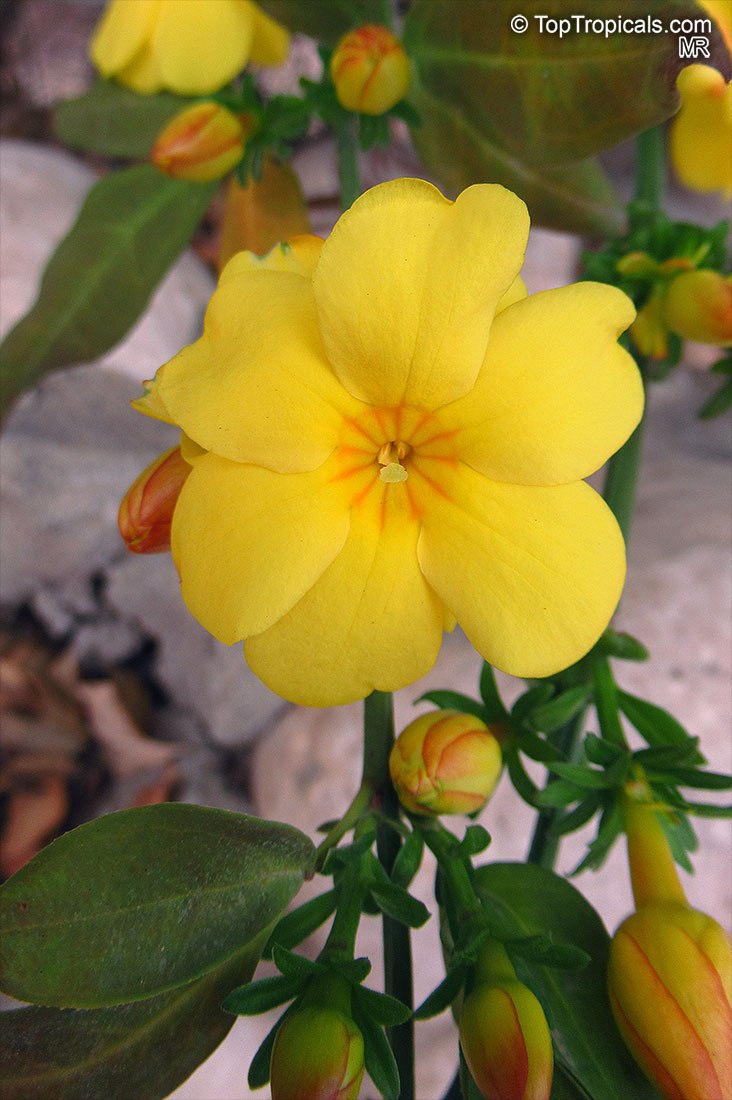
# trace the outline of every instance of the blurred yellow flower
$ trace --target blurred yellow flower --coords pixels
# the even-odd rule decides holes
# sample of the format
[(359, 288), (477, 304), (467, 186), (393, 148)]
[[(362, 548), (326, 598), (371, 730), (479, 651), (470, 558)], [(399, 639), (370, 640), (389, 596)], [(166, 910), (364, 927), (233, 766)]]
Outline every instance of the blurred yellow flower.
[(397, 104), (408, 92), (411, 79), (409, 59), (401, 43), (386, 26), (366, 24), (347, 34), (338, 43), (331, 58), (330, 69), (338, 100), (347, 110), (372, 115), (381, 115)]
[(94, 33), (90, 46), (91, 59), (103, 77), (112, 78), (139, 93), (150, 94), (165, 89), (182, 95), (200, 95), (216, 91), (228, 83), (250, 62), (266, 65), (278, 65), (286, 58), (290, 39), (286, 31), (249, 0), (111, 0)]
[(625, 571), (623, 539), (608, 507), (582, 479), (599, 467), (626, 439), (642, 415), (642, 386), (634, 361), (615, 341), (634, 316), (632, 303), (616, 288), (587, 282), (527, 297), (519, 275), (529, 229), (524, 203), (498, 185), (474, 185), (451, 203), (423, 180), (401, 179), (372, 188), (342, 216), (327, 242), (300, 236), (263, 259), (241, 252), (228, 263), (208, 308), (203, 337), (161, 368), (137, 408), (176, 423), (199, 448), (175, 511), (171, 543), (188, 608), (210, 632), (229, 645), (243, 638), (249, 665), (274, 691), (308, 706), (338, 704), (410, 684), (433, 666), (443, 634), (458, 621), (481, 654), (495, 666), (523, 677), (546, 676), (582, 657), (606, 626), (619, 598)]

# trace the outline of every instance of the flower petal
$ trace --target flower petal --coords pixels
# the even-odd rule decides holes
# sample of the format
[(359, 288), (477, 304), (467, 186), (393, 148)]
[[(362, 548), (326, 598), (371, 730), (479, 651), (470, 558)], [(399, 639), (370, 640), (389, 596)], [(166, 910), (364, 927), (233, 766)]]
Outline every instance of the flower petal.
[(93, 34), (89, 49), (90, 56), (98, 71), (105, 77), (115, 76), (123, 70), (146, 45), (152, 35), (163, 0), (137, 0), (133, 5), (126, 0), (111, 0)]
[(522, 201), (499, 185), (475, 185), (465, 190), (453, 204), (429, 183), (414, 179), (400, 179), (377, 186), (366, 193), (343, 215), (324, 245), (313, 280), (322, 337), (334, 371), (353, 395), (381, 407), (406, 403), (432, 410), (468, 392), (481, 366), (496, 305), (513, 282), (521, 266), (528, 232), (528, 215)]
[(230, 0), (164, 0), (153, 38), (152, 48), (157, 58), (165, 87), (182, 94), (205, 94), (219, 90), (243, 69), (249, 57), (254, 29), (255, 15), (251, 5)]
[(642, 417), (643, 383), (633, 358), (616, 343), (618, 334), (631, 323), (635, 311), (629, 299), (614, 287), (587, 282), (531, 295), (502, 312), (494, 322), (484, 364), (473, 391), (440, 414), (447, 426), (461, 429), (457, 444), (462, 460), (490, 478), (514, 483), (551, 485), (577, 481), (595, 471), (622, 445)]
[[(335, 561), (293, 610), (263, 634), (247, 639), (244, 652), (253, 671), (278, 694), (301, 705), (322, 706), (342, 704), (365, 697), (373, 690), (392, 691), (412, 682), (430, 670), (438, 653), (442, 634), (443, 608), (419, 570), (416, 548), (419, 526), (408, 513), (404, 485), (391, 485), (373, 493), (366, 504), (352, 511), (350, 536)], [(380, 499), (389, 503), (383, 526)]]
[(262, 269), (227, 274), (213, 296), (207, 311), (203, 338), (180, 352), (157, 373), (156, 389), (166, 410), (197, 444), (225, 458), (253, 463), (284, 472), (313, 469), (324, 462), (335, 446), (344, 411), (354, 416), (359, 407), (339, 383), (327, 364), (317, 329), (310, 281), (299, 274)]
[(171, 543), (174, 558), (181, 577), (183, 598), (194, 617), (217, 638), (228, 645), (267, 628), (293, 607), (320, 577), (342, 548), (349, 530), (348, 498), (329, 484), (330, 472), (327, 466), (311, 473), (284, 475), (233, 462), (210, 454), (199, 457), (186, 481), (174, 512)]
[(290, 44), (290, 36), (284, 28), (254, 4), (250, 4), (254, 11), (254, 27), (250, 53), (250, 61), (255, 64), (262, 65), (279, 65), (286, 59)]
[(463, 465), (442, 480), (445, 495), (421, 488), (416, 459), (410, 469), (411, 493), (424, 515), (418, 550), (420, 564), (427, 580), (450, 609), (479, 653), (497, 668), (520, 677), (545, 677), (571, 664), (584, 655), (605, 628), (618, 602), (625, 574), (624, 544), (617, 523), (602, 499), (585, 482), (551, 488), (514, 486), (493, 482)]
[(324, 242), (321, 238), (308, 234), (300, 234), (278, 244), (266, 255), (260, 256), (250, 251), (239, 251), (225, 265), (219, 278), (219, 287), (223, 281), (240, 274), (250, 274), (264, 269), (276, 271), (287, 271), (310, 278), (318, 260)]

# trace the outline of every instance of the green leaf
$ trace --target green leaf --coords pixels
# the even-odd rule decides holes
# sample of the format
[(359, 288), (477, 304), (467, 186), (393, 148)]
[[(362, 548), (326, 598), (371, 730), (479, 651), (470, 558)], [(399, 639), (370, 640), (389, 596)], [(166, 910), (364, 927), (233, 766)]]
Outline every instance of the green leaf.
[(615, 789), (622, 780), (630, 760), (620, 759), (607, 770), (596, 770), (582, 764), (562, 763), (552, 763), (548, 765), (550, 770), (577, 787), (594, 790)]
[(604, 796), (611, 799), (605, 806), (601, 815), (597, 834), (593, 841), (588, 845), (587, 853), (571, 874), (575, 875), (588, 868), (598, 869), (606, 858), (616, 840), (623, 830), (623, 821), (619, 803), (614, 796)]
[(467, 827), (463, 838), (458, 847), (457, 851), (465, 857), (469, 859), (487, 849), (491, 842), (491, 837), (487, 830), (482, 826), (477, 824), (472, 824)]
[(336, 890), (332, 889), (311, 899), (283, 917), (278, 923), (272, 933), (263, 953), (265, 958), (271, 958), (273, 948), (275, 944), (288, 948), (296, 946), (308, 937), (328, 919), (335, 910), (338, 895)]
[(565, 690), (545, 704), (536, 708), (530, 715), (530, 722), (536, 731), (550, 732), (564, 725), (582, 711), (585, 707), (589, 698), (591, 689), (589, 685), (583, 684)]
[(415, 1012), (415, 1019), (428, 1019), (441, 1013), (451, 1005), (462, 989), (468, 972), (468, 966), (460, 965), (449, 970), (440, 984), (432, 991)]
[[(681, 57), (677, 36), (664, 33), (607, 35), (580, 31), (560, 35), (543, 28), (539, 17), (572, 18), (579, 12), (575, 0), (546, 0), (539, 6), (518, 0), (461, 0), (458, 5), (439, 0), (414, 0), (406, 22), (404, 39), (423, 88), (456, 116), (464, 118), (482, 140), (519, 164), (553, 166), (583, 160), (668, 119), (680, 107), (675, 78), (687, 62)], [(701, 16), (703, 12), (690, 0), (643, 0), (642, 15), (659, 18), (659, 26), (667, 26), (671, 17)], [(590, 18), (614, 19), (640, 15), (637, 0), (592, 0)], [(730, 79), (729, 59), (718, 29), (711, 36), (712, 60)], [(529, 16), (525, 34), (511, 30), (511, 17), (520, 13)], [(427, 131), (434, 120), (418, 98), (416, 103)]]
[[(631, 723), (651, 747), (662, 747), (666, 745), (682, 745), (694, 740), (677, 720), (664, 708), (625, 692), (621, 691), (619, 695), (620, 708)], [(699, 754), (699, 762), (703, 762), (703, 757)]]
[(657, 1100), (657, 1095), (636, 1067), (625, 1047), (614, 1023), (606, 990), (606, 973), (609, 945), (609, 938), (598, 915), (577, 890), (564, 879), (536, 865), (501, 863), (481, 867), (476, 872), (476, 886), (489, 913), (502, 912), (528, 936), (546, 934), (582, 949), (592, 960), (582, 971), (552, 969), (518, 959), (519, 977), (532, 988), (545, 1008), (552, 1032), (558, 1067), (574, 1081), (581, 1081), (590, 1100)]
[(699, 418), (704, 419), (712, 419), (720, 416), (727, 412), (732, 406), (732, 380), (729, 380), (722, 385), (718, 391), (701, 406), (698, 413)]
[(485, 706), (480, 702), (464, 694), (448, 690), (435, 690), (426, 693), (417, 699), (415, 703), (426, 701), (431, 702), (440, 708), (470, 714), (484, 721), (486, 720), (486, 713)]
[(232, 1026), (233, 1019), (218, 1007), (228, 988), (253, 974), (262, 938), (197, 982), (146, 1000), (110, 1008), (87, 1010), (30, 1007), (0, 1013), (0, 1059), (3, 1065), (3, 1100), (122, 1100), (161, 1100), (180, 1084), (213, 1052)]
[(353, 990), (353, 998), (359, 1006), (363, 1013), (376, 1023), (383, 1026), (392, 1027), (406, 1022), (412, 1015), (411, 1009), (396, 998), (361, 985), (356, 985)]
[(223, 1002), (222, 1007), (228, 1013), (245, 1016), (261, 1014), (298, 996), (309, 978), (301, 976), (284, 975), (266, 978), (242, 986), (231, 991)]
[(414, 829), (400, 847), (394, 862), (391, 873), (391, 879), (394, 884), (406, 889), (412, 881), (420, 867), (424, 849), (424, 843), (421, 833)]
[(408, 894), (406, 890), (392, 883), (380, 883), (372, 886), (371, 893), (380, 910), (391, 918), (412, 928), (420, 928), (429, 918), (430, 914), (428, 909), (422, 902)]
[(571, 944), (554, 942), (551, 934), (542, 933), (503, 942), (512, 959), (522, 959), (527, 962), (539, 963), (543, 966), (567, 969), (582, 969), (589, 963), (590, 957), (584, 950)]
[(598, 643), (600, 650), (608, 656), (618, 659), (642, 662), (648, 660), (650, 655), (648, 650), (643, 644), (628, 633), (617, 632), (609, 627), (604, 633)]
[(318, 974), (322, 974), (325, 968), (322, 964), (292, 952), (283, 947), (276, 945), (273, 950), (273, 961), (282, 974), (286, 976), (306, 980)]
[(545, 738), (524, 729), (515, 739), (515, 743), (519, 750), (531, 759), (538, 762), (545, 763), (562, 760), (563, 756), (554, 745), (550, 744)]
[(291, 31), (305, 34), (325, 43), (334, 44), (343, 34), (361, 25), (371, 23), (390, 23), (390, 4), (383, 0), (320, 0), (259, 0), (259, 6)]
[(110, 174), (97, 182), (88, 195), (76, 222), (49, 261), (41, 283), (38, 299), (28, 314), (11, 330), (0, 348), (2, 367), (0, 411), (5, 411), (22, 390), (36, 382), (46, 371), (95, 359), (121, 340), (139, 317), (162, 277), (189, 241), (216, 188), (217, 184), (195, 184), (169, 179), (152, 166), (145, 165)]
[(550, 834), (554, 837), (565, 835), (582, 827), (592, 818), (597, 811), (601, 803), (599, 797), (595, 794), (591, 794), (576, 806), (573, 810), (558, 817), (553, 821), (550, 827)]
[(504, 758), (512, 784), (522, 799), (529, 805), (535, 808), (539, 794), (538, 789), (526, 771), (514, 747), (509, 747), (504, 754)]
[(80, 97), (60, 102), (54, 109), (53, 127), (56, 137), (70, 147), (107, 156), (137, 159), (147, 159), (158, 134), (173, 117), (195, 101), (193, 98), (176, 96), (167, 92), (155, 95), (140, 95), (113, 81), (99, 80)]
[(614, 744), (592, 734), (587, 734), (583, 743), (584, 754), (589, 762), (602, 766), (608, 766), (625, 754), (626, 750), (622, 746)]
[(618, 689), (607, 658), (599, 657), (594, 660), (593, 669), (594, 693), (595, 706), (602, 736), (607, 742), (622, 747), (626, 744), (625, 736), (619, 712), (619, 704)]
[(494, 672), (490, 664), (484, 661), (481, 668), (479, 691), (484, 703), (488, 722), (501, 721), (508, 717), (508, 712), (501, 699), (496, 682)]
[(3, 927), (2, 989), (19, 999), (62, 1007), (103, 1007), (149, 997), (186, 983), (214, 969), (274, 921), (300, 887), (311, 866), (314, 849), (308, 838), (292, 827), (216, 809), (172, 803), (116, 812), (70, 831), (43, 850), (0, 888), (0, 923)]
[(416, 83), (409, 96), (422, 117), (422, 125), (411, 130), (412, 140), (427, 169), (438, 178), (446, 190), (454, 195), (476, 182), (499, 183), (518, 194), (527, 204), (533, 223), (564, 231), (603, 237), (618, 235), (623, 225), (623, 210), (616, 192), (598, 164), (590, 161), (539, 170), (522, 163), (493, 144), (481, 133), (474, 120)]
[(353, 1017), (363, 1036), (366, 1070), (384, 1100), (397, 1100), (400, 1089), (399, 1071), (391, 1048), (381, 1027), (377, 1025), (361, 1009), (357, 1001), (353, 1003)]
[(282, 1024), (299, 1006), (299, 1001), (289, 1007), (278, 1019), (269, 1031), (257, 1050), (251, 1062), (248, 1074), (248, 1084), (251, 1089), (263, 1088), (269, 1081), (270, 1075), (271, 1056), (277, 1034)]
[(575, 783), (565, 779), (559, 779), (548, 784), (537, 796), (537, 803), (543, 808), (562, 808), (567, 805), (584, 798), (586, 789)]
[(729, 790), (732, 786), (732, 776), (725, 774), (710, 772), (695, 769), (679, 768), (669, 775), (669, 780), (678, 784), (683, 787), (714, 790)]

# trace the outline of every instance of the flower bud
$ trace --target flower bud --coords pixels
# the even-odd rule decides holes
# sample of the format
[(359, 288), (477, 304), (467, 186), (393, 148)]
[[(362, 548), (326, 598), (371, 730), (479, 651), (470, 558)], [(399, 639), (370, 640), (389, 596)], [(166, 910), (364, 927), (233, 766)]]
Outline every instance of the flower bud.
[(205, 182), (221, 179), (242, 160), (244, 148), (244, 123), (233, 113), (213, 100), (194, 104), (174, 117), (159, 134), (151, 152), (151, 159), (158, 168), (170, 177), (195, 182)]
[(665, 296), (664, 313), (667, 326), (682, 338), (722, 346), (732, 346), (732, 276), (725, 276), (713, 270), (701, 269), (680, 274), (671, 281)]
[(356, 1100), (364, 1072), (364, 1045), (361, 1033), (351, 1018), (339, 1009), (306, 1005), (288, 1017), (278, 1030), (271, 1057), (271, 1100)]
[(388, 111), (406, 95), (410, 84), (410, 71), (409, 60), (401, 42), (383, 25), (365, 25), (345, 35), (338, 43), (331, 59), (330, 69), (338, 100), (346, 110), (372, 115), (380, 115)]
[(403, 730), (393, 746), (389, 763), (391, 778), (402, 805), (414, 814), (443, 814), (472, 813), (478, 811), (492, 794), (501, 772), (502, 756), (499, 742), (489, 728), (477, 717), (455, 711), (443, 710), (422, 715)]
[(477, 985), (465, 1000), (459, 1021), (460, 1041), (464, 1057), (476, 1084), (485, 1100), (548, 1100), (551, 1092), (553, 1073), (553, 1053), (550, 1033), (542, 1007), (533, 993), (518, 980), (503, 945), (490, 941), (482, 950), (478, 962)]
[(120, 505), (118, 516), (119, 530), (129, 550), (134, 553), (155, 553), (170, 550), (170, 535), (173, 513), (182, 487), (192, 468), (182, 457), (180, 447), (176, 447), (159, 456), (144, 470), (126, 492)]
[(621, 924), (611, 944), (608, 977), (611, 1006), (623, 1040), (644, 1072), (666, 1100), (727, 1100), (732, 1094), (732, 1010), (730, 1006), (730, 976), (732, 972), (732, 950), (723, 929), (711, 918), (679, 902), (652, 902), (643, 906)]
[(668, 354), (668, 331), (664, 316), (663, 288), (653, 290), (650, 296), (644, 305), (638, 312), (629, 330), (632, 342), (642, 355), (656, 359), (664, 359)]

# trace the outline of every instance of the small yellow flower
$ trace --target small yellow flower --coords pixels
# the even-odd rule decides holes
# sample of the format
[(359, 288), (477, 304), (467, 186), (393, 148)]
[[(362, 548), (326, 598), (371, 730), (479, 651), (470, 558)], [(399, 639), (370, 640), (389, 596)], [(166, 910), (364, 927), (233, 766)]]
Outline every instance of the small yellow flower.
[[(683, 68), (677, 79), (677, 86), (681, 99), (681, 108), (672, 123), (670, 149), (672, 162), (678, 178), (686, 187), (703, 192), (721, 191), (728, 198), (732, 193), (732, 84), (728, 84), (720, 72), (710, 66), (695, 64)], [(710, 14), (718, 18), (725, 39), (730, 47), (729, 28), (720, 20), (721, 9), (709, 7)], [(727, 19), (732, 6), (728, 4)]]
[(201, 95), (216, 91), (231, 81), (250, 62), (274, 66), (285, 60), (289, 46), (289, 37), (286, 31), (249, 0), (111, 0), (91, 40), (90, 57), (103, 77), (114, 78), (137, 93), (150, 94), (165, 89), (182, 95)]
[(212, 100), (194, 104), (177, 115), (167, 124), (158, 136), (151, 152), (152, 162), (163, 172), (173, 178), (197, 182), (207, 182), (222, 178), (240, 162), (244, 152), (244, 127), (242, 121), (232, 112)]
[(343, 214), (327, 242), (301, 236), (263, 259), (241, 252), (226, 266), (207, 312), (203, 337), (161, 368), (138, 408), (179, 425), (201, 450), (176, 506), (171, 543), (188, 609), (219, 639), (229, 644), (244, 639), (249, 665), (272, 689), (290, 700), (315, 706), (343, 703), (408, 684), (428, 672), (456, 618), (483, 657), (518, 676), (543, 677), (580, 659), (605, 628), (620, 596), (625, 568), (623, 541), (611, 511), (583, 480), (625, 441), (642, 414), (642, 386), (634, 361), (616, 342), (635, 314), (629, 299), (616, 288), (588, 282), (527, 297), (519, 273), (529, 230), (524, 203), (499, 185), (475, 185), (452, 203), (424, 180), (402, 179), (374, 187)]
[(432, 712), (421, 716), (407, 726), (395, 741), (389, 760), (390, 774), (400, 800), (407, 810), (416, 814), (467, 814), (480, 810), (492, 793), (501, 774), (502, 756), (498, 740), (481, 719), (468, 714), (446, 710)]
[(340, 40), (332, 56), (330, 69), (338, 100), (347, 110), (372, 115), (380, 115), (389, 110), (406, 95), (410, 84), (410, 63), (403, 46), (387, 27), (379, 25), (364, 25), (349, 33)]
[(726, 347), (732, 345), (732, 276), (725, 276), (713, 270), (700, 269), (680, 274), (671, 281), (664, 299), (664, 314), (667, 327), (683, 338)]

